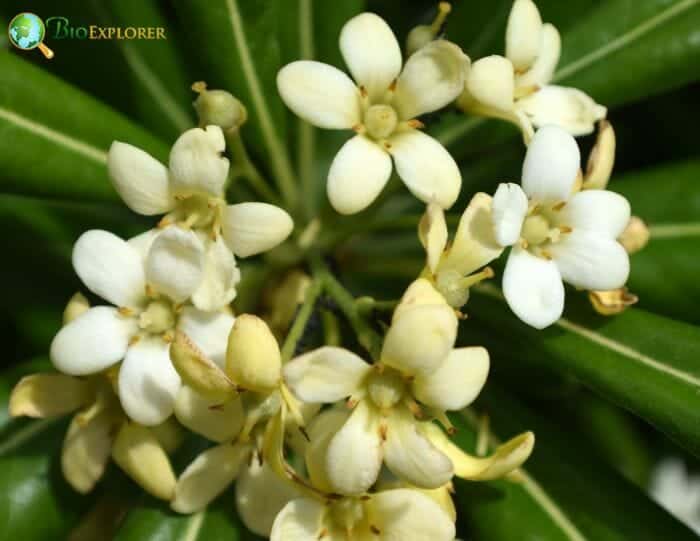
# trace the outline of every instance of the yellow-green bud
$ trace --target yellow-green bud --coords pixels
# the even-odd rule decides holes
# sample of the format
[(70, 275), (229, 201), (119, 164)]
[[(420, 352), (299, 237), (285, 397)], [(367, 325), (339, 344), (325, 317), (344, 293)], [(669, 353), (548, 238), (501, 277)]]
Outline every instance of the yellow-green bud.
[(256, 316), (248, 314), (242, 314), (236, 318), (233, 328), (229, 336), (226, 363), (226, 372), (233, 382), (245, 389), (257, 392), (270, 392), (278, 385), (281, 377), (281, 355), (276, 339), (265, 322)]
[(220, 127), (225, 131), (239, 128), (247, 121), (247, 110), (243, 104), (229, 92), (222, 90), (207, 90), (206, 83), (201, 81), (193, 84), (191, 89), (200, 94), (193, 103), (194, 107), (197, 112), (200, 126), (215, 125)]

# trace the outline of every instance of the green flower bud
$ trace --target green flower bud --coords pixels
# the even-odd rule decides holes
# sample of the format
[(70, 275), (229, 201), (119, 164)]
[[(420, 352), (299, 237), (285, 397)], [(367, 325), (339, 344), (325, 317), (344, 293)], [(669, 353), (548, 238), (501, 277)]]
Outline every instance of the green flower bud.
[(197, 98), (193, 103), (194, 107), (197, 112), (200, 126), (215, 125), (220, 127), (224, 130), (231, 130), (240, 128), (247, 121), (247, 111), (243, 104), (229, 92), (222, 90), (207, 90), (206, 83), (202, 81), (192, 84), (192, 89), (200, 95)]

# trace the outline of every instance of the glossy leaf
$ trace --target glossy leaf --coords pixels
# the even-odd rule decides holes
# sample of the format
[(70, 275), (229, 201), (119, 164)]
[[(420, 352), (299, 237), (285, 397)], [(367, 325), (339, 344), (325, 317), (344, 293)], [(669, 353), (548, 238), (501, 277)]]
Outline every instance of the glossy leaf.
[(633, 308), (615, 317), (597, 316), (585, 300), (578, 298), (572, 290), (567, 293), (567, 308), (564, 318), (542, 332), (528, 327), (512, 314), (494, 286), (474, 292), (468, 306), (471, 320), (517, 342), (518, 362), (549, 368), (578, 380), (595, 391), (647, 421), (693, 453), (700, 454), (700, 426), (697, 422), (697, 413), (700, 409), (700, 365), (696, 362), (700, 352), (700, 331), (697, 327)]
[(161, 159), (167, 158), (168, 149), (161, 142), (108, 107), (12, 53), (0, 51), (0, 87), (3, 91), (0, 106), (0, 132), (4, 141), (12, 141), (12, 145), (4, 144), (0, 146), (0, 190), (18, 194), (80, 200), (115, 201), (119, 199), (106, 176), (106, 153), (113, 139), (124, 140), (143, 148)]
[(682, 162), (614, 177), (608, 188), (623, 194), (629, 199), (634, 214), (640, 216), (650, 227), (651, 239), (647, 247), (632, 256), (632, 271), (628, 286), (641, 298), (639, 306), (663, 314), (695, 323), (700, 323), (697, 301), (700, 296), (700, 284), (697, 279), (698, 272), (697, 255), (700, 251), (700, 192), (697, 187), (700, 176), (700, 161)]
[[(650, 541), (660, 539), (688, 540), (696, 539), (694, 533), (649, 499), (645, 493), (600, 461), (585, 439), (570, 430), (570, 426), (552, 424), (504, 393), (489, 387), (479, 400), (479, 408), (488, 413), (492, 431), (498, 436), (510, 436), (526, 428), (534, 431), (536, 435), (535, 451), (525, 465), (522, 483), (475, 484), (458, 483), (458, 492), (462, 510), (468, 515), (470, 524), (474, 525), (476, 539), (511, 540), (514, 532), (518, 532), (518, 539), (530, 540), (623, 541), (630, 539)], [(545, 513), (558, 527), (558, 532), (550, 528), (541, 530), (540, 522), (531, 518), (540, 518), (536, 513), (526, 513), (525, 500), (518, 500), (514, 495), (523, 493), (529, 496), (529, 504), (536, 503), (540, 514)], [(461, 430), (474, 430), (474, 418), (455, 415), (455, 421)]]

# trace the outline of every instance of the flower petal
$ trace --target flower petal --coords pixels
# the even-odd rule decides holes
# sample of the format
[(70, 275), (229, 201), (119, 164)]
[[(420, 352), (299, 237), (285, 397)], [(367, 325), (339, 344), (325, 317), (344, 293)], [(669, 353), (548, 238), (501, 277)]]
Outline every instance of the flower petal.
[(562, 128), (553, 125), (549, 125), (541, 128), (536, 132), (527, 150), (523, 165), (522, 176), (522, 186), (525, 193), (532, 199), (539, 201), (564, 201), (569, 199), (580, 167), (580, 154), (578, 146), (574, 138)]
[(550, 251), (564, 280), (574, 286), (590, 290), (610, 290), (622, 287), (625, 283), (629, 275), (629, 256), (621, 244), (596, 232), (581, 230), (575, 230), (558, 243), (551, 246)]
[(551, 125), (559, 126), (572, 135), (577, 136), (590, 134), (594, 131), (596, 121), (606, 118), (607, 110), (604, 106), (598, 104), (590, 97), (578, 89), (553, 85), (548, 85), (516, 102), (516, 107), (527, 114), (536, 127)]
[(187, 385), (183, 385), (178, 392), (174, 406), (174, 412), (178, 421), (187, 428), (211, 440), (219, 443), (232, 440), (239, 434), (243, 426), (245, 418), (242, 403), (239, 398), (234, 398), (223, 403), (219, 401), (202, 396)]
[(330, 442), (346, 422), (351, 413), (347, 407), (337, 406), (322, 412), (313, 420), (308, 429), (308, 442), (304, 454), (306, 469), (313, 486), (319, 490), (331, 493), (333, 489), (328, 477), (326, 459)]
[(237, 296), (235, 287), (240, 280), (240, 272), (236, 265), (233, 255), (221, 236), (217, 236), (215, 240), (206, 240), (203, 263), (203, 276), (199, 286), (192, 295), (192, 303), (201, 310), (208, 311), (218, 310), (229, 304)]
[(246, 257), (268, 251), (283, 242), (291, 234), (293, 227), (293, 221), (287, 212), (277, 206), (265, 203), (249, 202), (226, 206), (223, 212), (222, 229), (223, 236), (231, 250), (239, 257)]
[(90, 403), (94, 398), (94, 394), (89, 383), (81, 379), (57, 373), (38, 373), (25, 376), (15, 385), (10, 396), (8, 409), (11, 416), (26, 416), (36, 418), (49, 418), (64, 415)]
[(303, 60), (289, 63), (279, 71), (277, 77), (277, 87), (283, 101), (294, 113), (314, 126), (329, 129), (350, 129), (361, 121), (360, 99), (357, 87), (347, 75), (333, 66), (319, 62)]
[(136, 319), (122, 316), (114, 307), (98, 306), (90, 309), (62, 328), (53, 339), (50, 350), (50, 357), (55, 367), (61, 372), (72, 375), (86, 375), (98, 372), (113, 365), (123, 358), (127, 350), (130, 338), (138, 331)]
[(564, 304), (564, 289), (560, 273), (554, 261), (550, 261), (533, 255), (519, 247), (514, 246), (508, 258), (503, 277), (503, 292), (507, 302), (513, 312), (525, 323), (539, 329), (545, 328), (555, 322), (562, 315)]
[(112, 450), (112, 457), (119, 467), (124, 471), (137, 483), (153, 496), (167, 501), (173, 497), (176, 483), (175, 475), (167, 455), (162, 447), (150, 429), (135, 423), (125, 422), (122, 426), (115, 440)]
[(243, 467), (236, 483), (236, 508), (240, 517), (247, 528), (256, 534), (265, 537), (269, 537), (275, 518), (288, 502), (299, 496), (298, 492), (288, 483), (279, 478), (265, 462), (253, 459), (247, 467)]
[(176, 511), (189, 514), (203, 509), (229, 486), (237, 476), (246, 459), (250, 456), (251, 449), (249, 444), (237, 444), (225, 443), (208, 449), (201, 453), (190, 463), (177, 480), (171, 507)]
[(526, 89), (530, 87), (543, 86), (550, 82), (552, 78), (560, 57), (561, 49), (561, 39), (558, 31), (552, 24), (546, 23), (542, 26), (540, 49), (537, 58), (528, 71), (517, 77), (517, 87)]
[(394, 489), (373, 494), (368, 504), (371, 523), (381, 531), (381, 540), (414, 540), (453, 541), (455, 537), (455, 527), (449, 515), (432, 499), (417, 490), (405, 489)]
[(356, 406), (352, 414), (342, 427), (335, 435), (330, 442), (326, 456), (326, 470), (330, 484), (336, 492), (346, 495), (359, 495), (364, 493), (376, 482), (382, 463), (382, 444), (379, 429), (379, 416), (370, 406), (367, 400), (361, 400)]
[(437, 488), (449, 482), (453, 474), (453, 465), (449, 458), (439, 450), (422, 434), (417, 429), (418, 423), (407, 409), (395, 410), (387, 420), (386, 441), (384, 447), (384, 459), (387, 466), (394, 475), (411, 484), (421, 488)]
[(119, 424), (119, 420), (108, 411), (103, 411), (85, 423), (80, 421), (78, 415), (73, 418), (64, 439), (61, 457), (62, 472), (65, 478), (75, 490), (84, 494), (90, 492), (103, 475), (110, 457), (115, 431)]
[(181, 303), (190, 297), (196, 290), (202, 281), (204, 264), (204, 248), (200, 240), (193, 231), (183, 229), (177, 226), (170, 226), (159, 235), (153, 242), (146, 261), (146, 276), (148, 283), (158, 291), (177, 303)]
[(398, 79), (393, 103), (397, 108), (400, 118), (405, 119), (410, 119), (442, 108), (454, 101), (463, 91), (470, 61), (459, 46), (446, 40), (440, 39), (430, 42), (409, 57)]
[(594, 232), (611, 239), (617, 239), (625, 229), (630, 221), (631, 211), (629, 202), (621, 195), (605, 190), (585, 190), (575, 194), (561, 211), (557, 217), (559, 223), (568, 225), (574, 228)]
[(437, 140), (417, 130), (411, 130), (394, 136), (390, 140), (390, 152), (394, 159), (397, 171), (400, 177), (414, 196), (426, 203), (434, 201), (446, 209), (451, 207), (458, 197), (462, 181), (460, 171), (451, 155)]
[(437, 305), (418, 305), (405, 310), (402, 314), (393, 321), (386, 335), (381, 355), (381, 361), (409, 375), (421, 373), (428, 373), (436, 369), (452, 349), (455, 343), (458, 323), (457, 319), (452, 308), (446, 304)]
[(449, 457), (454, 466), (454, 475), (463, 479), (485, 481), (501, 478), (521, 466), (530, 456), (534, 448), (535, 438), (533, 432), (526, 432), (519, 435), (498, 446), (490, 456), (482, 457), (473, 456), (466, 453), (446, 436), (439, 427), (431, 423), (425, 423), (422, 428), (424, 433), (433, 444)]
[(480, 104), (501, 111), (512, 111), (514, 104), (514, 98), (515, 86), (513, 65), (508, 59), (498, 55), (491, 55), (478, 60), (473, 63), (466, 82), (466, 88), (471, 97)]
[(535, 60), (540, 51), (542, 24), (541, 16), (538, 9), (532, 0), (515, 0), (509, 16), (506, 31), (506, 56), (512, 61), (515, 68), (519, 71), (523, 71), (529, 68)]
[[(270, 535), (270, 541), (310, 541), (317, 540), (323, 529), (323, 519), (325, 512), (325, 508), (322, 503), (306, 498), (298, 498), (288, 503), (275, 518)], [(327, 541), (343, 541), (329, 537)]]
[(225, 359), (228, 337), (235, 320), (234, 316), (229, 312), (225, 310), (214, 312), (205, 312), (193, 307), (185, 306), (182, 311), (178, 323), (178, 329), (187, 335), (206, 356), (223, 368), (225, 364)]
[(365, 12), (354, 17), (345, 23), (341, 31), (339, 42), (342, 55), (353, 77), (359, 86), (364, 86), (369, 95), (370, 101), (375, 102), (379, 101), (399, 74), (402, 64), (402, 60), (400, 47), (393, 32), (386, 22), (376, 14)]
[(196, 193), (202, 193), (215, 197), (222, 197), (229, 169), (229, 160), (222, 156), (226, 146), (224, 136), (220, 127), (211, 125), (204, 129), (198, 128), (193, 128), (183, 133), (176, 141), (171, 150), (169, 161), (170, 176), (173, 190), (176, 194), (189, 195)]
[(427, 204), (425, 212), (419, 224), (419, 236), (421, 243), (426, 251), (428, 268), (434, 274), (436, 270), (447, 244), (448, 236), (447, 226), (443, 209), (435, 202)]
[(474, 401), (485, 384), (489, 371), (489, 353), (484, 347), (465, 347), (455, 349), (451, 352), (437, 370), (427, 375), (418, 375), (415, 379), (412, 386), (414, 395), (424, 404), (442, 410), (456, 411), (465, 407)]
[(365, 209), (374, 201), (385, 186), (391, 175), (392, 165), (390, 156), (376, 143), (361, 135), (356, 135), (343, 145), (334, 158), (328, 174), (327, 189), (328, 198), (336, 211), (342, 214), (353, 214)]
[(117, 306), (136, 307), (142, 303), (145, 297), (145, 280), (143, 263), (138, 252), (125, 241), (110, 232), (101, 230), (91, 230), (82, 234), (73, 247), (72, 262), (75, 270), (81, 280), (92, 292)]
[(156, 227), (128, 239), (127, 244), (136, 250), (139, 254), (144, 265), (153, 242), (162, 231), (162, 229)]
[(519, 239), (524, 220), (528, 209), (528, 198), (520, 186), (513, 183), (500, 183), (493, 198), (492, 209), (492, 217), (494, 225), (494, 231), (496, 239), (501, 246), (509, 246), (515, 243)]
[(332, 403), (349, 397), (359, 389), (367, 375), (372, 369), (370, 365), (353, 353), (343, 348), (326, 346), (297, 357), (285, 365), (283, 371), (285, 381), (294, 394), (302, 401), (314, 403)]
[(492, 199), (489, 195), (480, 192), (474, 195), (461, 217), (454, 240), (440, 265), (440, 270), (456, 270), (459, 274), (468, 275), (500, 256), (503, 250), (495, 238), (492, 215)]
[(175, 399), (181, 385), (181, 380), (171, 363), (169, 355), (169, 344), (158, 338), (147, 338), (140, 340), (129, 347), (119, 372), (118, 386), (120, 402), (127, 415), (136, 422), (147, 426), (151, 426), (159, 424), (169, 417), (173, 411)]
[(140, 214), (147, 215), (153, 215), (165, 213), (173, 208), (174, 202), (170, 189), (167, 168), (148, 153), (130, 144), (114, 141), (109, 150), (107, 162), (108, 172), (113, 185), (120, 196), (129, 208)]

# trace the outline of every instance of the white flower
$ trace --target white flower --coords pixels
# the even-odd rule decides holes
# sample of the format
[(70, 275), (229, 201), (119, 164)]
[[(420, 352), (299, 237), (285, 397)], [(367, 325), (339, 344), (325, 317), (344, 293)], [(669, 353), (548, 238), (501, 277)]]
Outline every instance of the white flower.
[(520, 127), (527, 142), (532, 137), (533, 128), (551, 124), (560, 126), (575, 136), (592, 133), (596, 121), (605, 118), (607, 110), (578, 89), (549, 84), (553, 77), (561, 53), (561, 41), (559, 33), (555, 27), (548, 23), (543, 24), (538, 9), (532, 0), (515, 0), (508, 21), (506, 33), (506, 56), (491, 55), (474, 62), (466, 84), (465, 92), (460, 98), (460, 104), (465, 110), (478, 114), (500, 118), (511, 121)]
[(320, 540), (337, 541), (371, 540), (382, 541), (453, 541), (455, 534), (455, 526), (449, 515), (432, 499), (419, 491), (408, 489), (394, 489), (371, 494), (364, 498), (342, 498), (325, 502), (310, 498), (298, 498), (288, 503), (275, 519), (270, 537), (270, 541), (316, 541)]
[(452, 462), (419, 431), (415, 416), (423, 414), (415, 399), (437, 415), (441, 412), (463, 408), (475, 399), (486, 380), (489, 367), (488, 353), (483, 347), (453, 348), (456, 337), (457, 321), (454, 312), (434, 290), (431, 296), (420, 293), (414, 288), (397, 311), (385, 340), (379, 363), (372, 366), (350, 351), (335, 347), (323, 347), (293, 359), (283, 369), (285, 381), (297, 398), (306, 403), (334, 403), (348, 398), (353, 411), (335, 417), (336, 426), (328, 426), (325, 440), (315, 448), (323, 457), (315, 461), (319, 471), (316, 482), (329, 491), (349, 495), (361, 495), (375, 483), (383, 462), (398, 477), (418, 487), (436, 488), (448, 482), (453, 474)]
[[(127, 242), (107, 231), (93, 230), (84, 233), (76, 242), (73, 252), (73, 265), (79, 277), (88, 289), (115, 306), (96, 306), (84, 312), (60, 330), (51, 344), (50, 356), (57, 369), (69, 375), (81, 376), (100, 372), (120, 362), (118, 384), (120, 403), (129, 417), (142, 425), (157, 425), (170, 416), (181, 381), (170, 360), (169, 348), (176, 329), (184, 331), (213, 359), (223, 363), (227, 337), (234, 320), (233, 316), (225, 310), (207, 313), (183, 304), (197, 288), (202, 267), (197, 264), (203, 256), (201, 245), (195, 233), (177, 228), (169, 228), (157, 237), (150, 250), (145, 250), (154, 235), (150, 231)], [(178, 253), (171, 261), (160, 256), (161, 252), (169, 252), (171, 244)]]
[(537, 131), (527, 151), (523, 166), (522, 187), (513, 183), (499, 185), (493, 200), (493, 221), (495, 237), (504, 246), (512, 246), (503, 277), (503, 292), (510, 307), (521, 320), (536, 328), (543, 328), (553, 323), (561, 316), (564, 305), (564, 289), (562, 280), (576, 287), (591, 290), (612, 290), (623, 286), (629, 274), (629, 257), (623, 246), (616, 240), (628, 224), (630, 217), (630, 206), (626, 199), (618, 194), (604, 190), (587, 190), (574, 193), (580, 160), (579, 148), (572, 136), (557, 126), (546, 126)]
[(495, 239), (492, 222), (492, 198), (484, 193), (476, 193), (461, 216), (453, 242), (448, 246), (448, 232), (443, 209), (433, 203), (428, 205), (419, 225), (419, 236), (426, 253), (426, 267), (424, 274), (452, 307), (459, 308), (466, 304), (469, 297), (469, 288), (482, 280), (493, 277), (493, 270), (488, 267), (479, 272), (475, 272), (501, 255), (503, 248)]
[(700, 534), (700, 477), (689, 474), (684, 463), (679, 458), (666, 458), (659, 463), (652, 473), (649, 491), (652, 497), (661, 505), (681, 521)]
[(447, 151), (435, 139), (415, 129), (423, 125), (415, 117), (440, 109), (456, 99), (462, 91), (469, 60), (459, 47), (445, 40), (432, 41), (409, 57), (403, 69), (400, 47), (392, 31), (383, 19), (373, 13), (362, 13), (344, 24), (340, 37), (340, 49), (355, 82), (335, 67), (314, 61), (297, 61), (286, 66), (278, 73), (277, 82), (280, 95), (289, 108), (309, 123), (325, 129), (354, 129), (358, 134), (345, 143), (333, 160), (328, 177), (327, 191), (331, 204), (339, 213), (350, 214), (363, 210), (374, 201), (390, 178), (393, 158), (398, 174), (411, 192), (425, 202), (436, 200), (443, 208), (449, 208), (457, 198), (462, 183), (458, 167)]
[[(166, 231), (172, 230), (175, 223), (184, 231), (195, 230), (198, 241), (187, 233), (173, 234), (169, 242), (154, 243), (159, 249), (155, 264), (166, 274), (170, 265), (188, 265), (197, 268), (198, 286), (192, 293), (192, 302), (199, 309), (210, 311), (217, 310), (231, 302), (235, 295), (235, 287), (240, 278), (234, 256), (245, 257), (269, 250), (287, 238), (293, 227), (292, 219), (283, 209), (264, 203), (243, 203), (227, 206), (223, 196), (230, 163), (221, 154), (225, 149), (225, 140), (220, 127), (207, 125), (206, 129), (194, 128), (183, 133), (172, 147), (168, 169), (147, 153), (131, 145), (116, 141), (111, 146), (108, 157), (108, 169), (113, 185), (127, 205), (136, 212), (146, 215), (168, 214), (159, 222), (159, 229)], [(186, 260), (195, 250), (202, 253), (195, 259)], [(186, 237), (188, 246), (178, 245)]]

